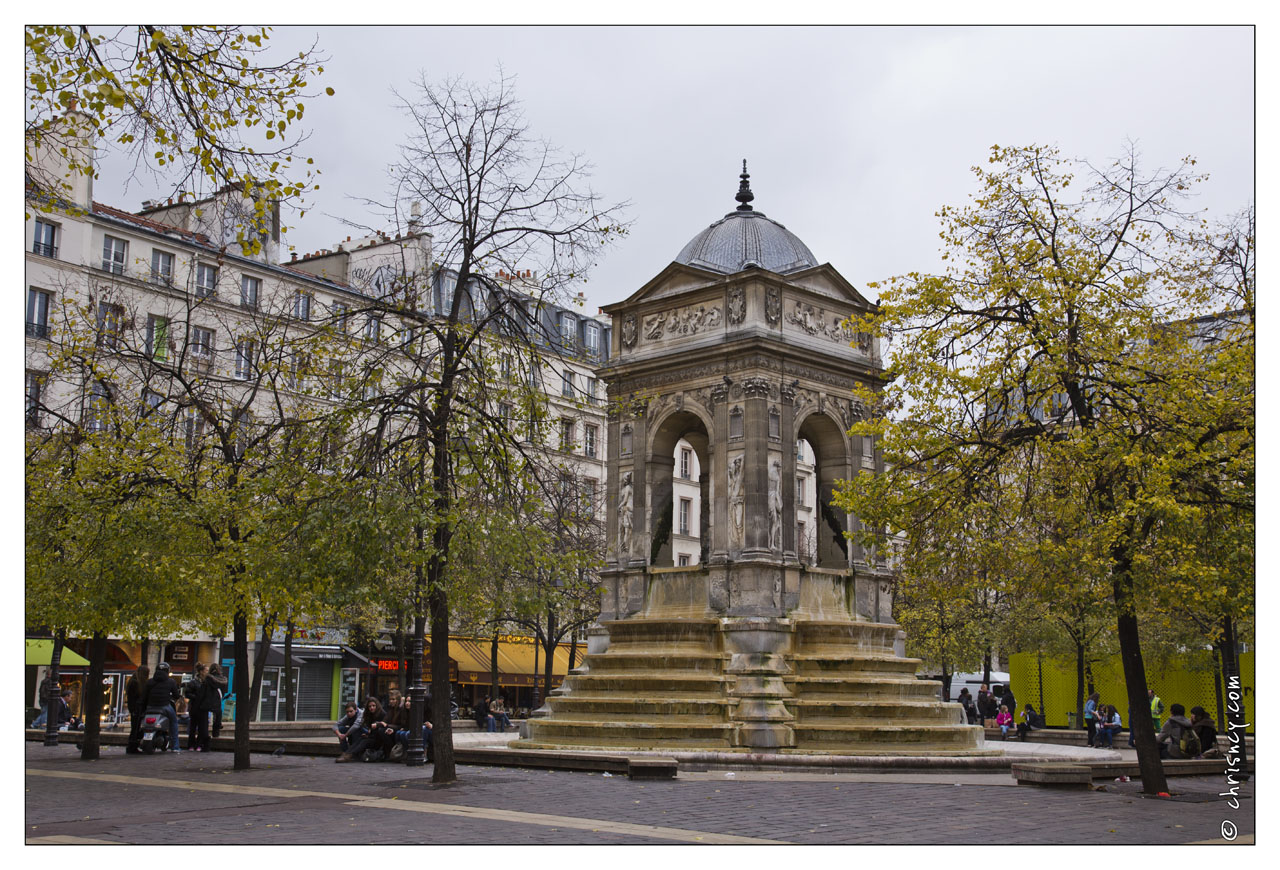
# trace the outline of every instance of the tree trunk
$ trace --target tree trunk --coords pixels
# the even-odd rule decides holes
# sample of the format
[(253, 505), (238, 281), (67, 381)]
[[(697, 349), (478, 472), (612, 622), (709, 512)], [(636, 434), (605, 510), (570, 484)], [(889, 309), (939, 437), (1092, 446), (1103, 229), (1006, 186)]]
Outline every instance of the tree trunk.
[(97, 760), (100, 754), (101, 715), (103, 703), (103, 678), (107, 637), (105, 633), (97, 632), (92, 635), (88, 650), (90, 664), (87, 682), (82, 700), (82, 712), (84, 733), (81, 745), (81, 760)]
[(554, 656), (557, 645), (556, 620), (554, 611), (548, 607), (547, 616), (547, 631), (544, 641), (545, 658), (543, 678), (543, 692), (542, 697), (544, 706), (551, 691), (554, 671)]
[(1083, 643), (1077, 639), (1075, 643), (1076, 651), (1076, 703), (1077, 723), (1084, 724), (1085, 676), (1085, 648)]
[(139, 665), (148, 666), (149, 672), (153, 671), (149, 661), (151, 643), (150, 638), (146, 637), (141, 639), (140, 654), (140, 658)]
[(248, 615), (242, 610), (236, 613), (233, 619), (233, 640), (235, 665), (232, 690), (236, 698), (234, 732), (234, 753), (233, 770), (246, 770), (250, 768), (250, 737), (251, 705), (245, 702), (251, 695), (248, 667)]
[(263, 624), (262, 638), (255, 652), (254, 666), (249, 701), (249, 721), (257, 721), (259, 711), (261, 691), (266, 659), (270, 646), (270, 641), (273, 624), (273, 620), (269, 619)]
[(499, 658), (498, 654), (499, 648), (499, 632), (497, 624), (495, 622), (491, 643), (490, 657), (491, 675), (491, 690), (490, 695), (491, 699), (495, 699), (499, 697), (500, 686), (499, 685)]
[[(433, 582), (428, 597), (430, 613), (432, 658), (433, 733), (434, 766), (432, 780), (436, 783), (449, 783), (457, 780), (452, 738), (452, 727), (450, 715), (449, 646), (449, 607), (447, 593), (440, 582)], [(433, 566), (433, 571), (439, 571), (438, 566)]]
[(1248, 780), (1246, 735), (1248, 724), (1245, 718), (1245, 710), (1243, 702), (1244, 690), (1240, 681), (1235, 626), (1230, 616), (1224, 616), (1222, 620), (1223, 630), (1219, 645), (1221, 650), (1226, 689), (1227, 735), (1231, 742), (1227, 750), (1228, 764), (1228, 776), (1243, 781)]
[(49, 687), (46, 697), (47, 712), (46, 717), (46, 729), (44, 741), (44, 746), (58, 746), (58, 726), (57, 722), (60, 709), (61, 688), (60, 683), (60, 662), (65, 639), (65, 631), (60, 629), (55, 632), (48, 675), (50, 680)]
[(292, 678), (292, 669), (293, 623), (291, 619), (286, 619), (284, 653), (284, 675), (283, 679), (285, 698), (285, 721), (294, 721), (294, 686)]
[(1226, 734), (1224, 697), (1223, 690), (1223, 676), (1224, 672), (1221, 653), (1219, 644), (1215, 644), (1212, 651), (1212, 655), (1214, 667), (1214, 676), (1216, 711), (1216, 726), (1219, 733)]
[(991, 682), (992, 661), (992, 654), (990, 648), (987, 648), (983, 658), (983, 675), (982, 682), (988, 684)]
[(951, 685), (953, 676), (953, 672), (949, 671), (945, 662), (942, 667), (942, 675), (941, 679), (942, 687), (942, 697), (944, 702), (949, 702), (951, 699)]
[(1144, 792), (1150, 794), (1169, 791), (1161, 761), (1151, 714), (1143, 659), (1141, 651), (1137, 617), (1133, 610), (1133, 597), (1132, 582), (1125, 569), (1117, 574), (1112, 582), (1117, 610), (1117, 634), (1120, 647), (1129, 706), (1130, 730), (1134, 738)]

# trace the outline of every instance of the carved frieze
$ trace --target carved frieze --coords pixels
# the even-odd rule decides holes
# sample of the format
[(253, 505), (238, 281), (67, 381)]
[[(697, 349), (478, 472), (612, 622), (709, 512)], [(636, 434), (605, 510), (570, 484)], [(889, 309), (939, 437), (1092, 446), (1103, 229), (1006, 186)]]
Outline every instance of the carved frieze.
[(643, 329), (646, 340), (658, 341), (665, 336), (686, 336), (708, 331), (720, 325), (722, 321), (722, 312), (719, 305), (708, 306), (699, 304), (647, 315), (643, 322)]
[(854, 333), (843, 325), (845, 319), (836, 314), (828, 314), (823, 308), (817, 308), (804, 302), (796, 301), (794, 310), (786, 319), (808, 334), (847, 344), (853, 341)]
[(767, 398), (770, 393), (770, 384), (765, 378), (757, 377), (744, 379), (742, 386), (744, 394), (749, 398)]

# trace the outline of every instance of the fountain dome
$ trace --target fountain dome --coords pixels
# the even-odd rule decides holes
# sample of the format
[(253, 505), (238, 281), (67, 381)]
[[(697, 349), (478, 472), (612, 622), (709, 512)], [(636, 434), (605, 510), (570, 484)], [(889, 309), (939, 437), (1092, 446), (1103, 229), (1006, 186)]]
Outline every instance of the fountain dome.
[(803, 241), (779, 223), (754, 210), (749, 203), (755, 197), (749, 189), (745, 159), (737, 198), (741, 204), (737, 208), (694, 236), (677, 255), (675, 262), (725, 274), (733, 274), (751, 267), (758, 267), (780, 274), (798, 272), (818, 265), (817, 260)]

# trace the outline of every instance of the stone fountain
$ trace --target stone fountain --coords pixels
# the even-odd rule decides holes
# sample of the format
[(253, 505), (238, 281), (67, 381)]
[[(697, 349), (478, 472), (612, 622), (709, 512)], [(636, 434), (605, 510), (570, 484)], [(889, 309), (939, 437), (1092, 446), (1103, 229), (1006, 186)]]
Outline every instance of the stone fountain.
[[(613, 320), (610, 361), (599, 375), (607, 382), (610, 407), (607, 496), (609, 551), (601, 618), (590, 634), (586, 659), (549, 698), (520, 745), (531, 747), (861, 755), (983, 755), (982, 728), (964, 724), (960, 706), (939, 701), (939, 683), (915, 679), (918, 661), (901, 656), (902, 634), (891, 618), (891, 577), (882, 554), (864, 549), (844, 536), (858, 521), (830, 505), (838, 481), (883, 470), (873, 441), (847, 432), (864, 411), (850, 396), (853, 384), (878, 385), (883, 375), (876, 339), (847, 330), (846, 319), (873, 306), (829, 264), (819, 265), (805, 244), (782, 226), (754, 210), (744, 162), (736, 209), (694, 237), (668, 267), (627, 300), (604, 308)], [(698, 453), (701, 555), (696, 565), (672, 566), (671, 526), (675, 446), (688, 442)], [(813, 449), (819, 523), (812, 541), (799, 537), (795, 446), (802, 440)]]

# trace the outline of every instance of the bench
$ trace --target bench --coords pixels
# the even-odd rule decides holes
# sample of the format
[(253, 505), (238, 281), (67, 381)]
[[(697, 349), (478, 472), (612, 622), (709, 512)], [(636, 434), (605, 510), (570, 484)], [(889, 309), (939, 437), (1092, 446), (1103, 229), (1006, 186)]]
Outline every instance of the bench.
[(677, 776), (678, 764), (676, 758), (664, 757), (637, 757), (628, 757), (628, 768), (627, 772), (630, 779), (656, 780), (661, 779), (673, 779)]
[(1034, 785), (1059, 788), (1090, 788), (1093, 776), (1093, 769), (1087, 765), (1064, 763), (1013, 763), (1010, 771), (1019, 785)]

